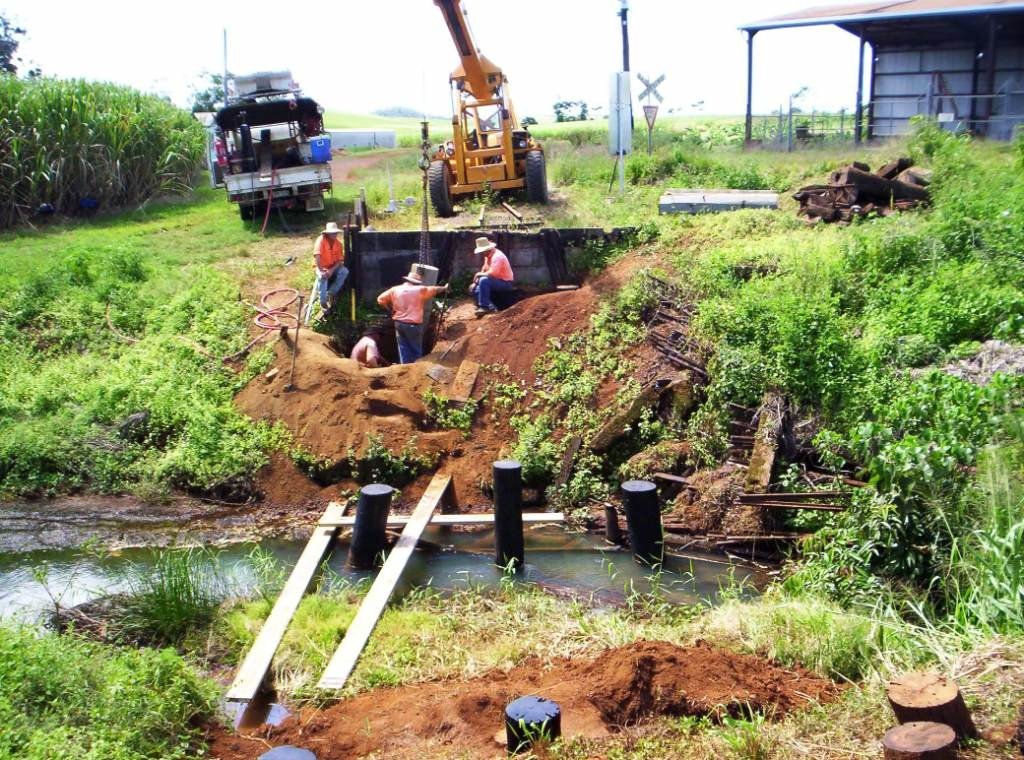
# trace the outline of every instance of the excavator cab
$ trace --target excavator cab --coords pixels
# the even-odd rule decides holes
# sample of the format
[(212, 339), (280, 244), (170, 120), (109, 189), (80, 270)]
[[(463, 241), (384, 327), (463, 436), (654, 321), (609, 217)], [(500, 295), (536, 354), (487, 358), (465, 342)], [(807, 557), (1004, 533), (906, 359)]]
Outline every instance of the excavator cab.
[(483, 191), (525, 190), (528, 202), (546, 204), (548, 200), (545, 154), (541, 145), (533, 139), (528, 131), (520, 127), (508, 90), (508, 82), (501, 70), (480, 53), (473, 40), (461, 0), (433, 0), (441, 9), (462, 63), (451, 75), (453, 103), (452, 140), (438, 148), (427, 170), (431, 200), (437, 216), (448, 217), (454, 215), (454, 199)]

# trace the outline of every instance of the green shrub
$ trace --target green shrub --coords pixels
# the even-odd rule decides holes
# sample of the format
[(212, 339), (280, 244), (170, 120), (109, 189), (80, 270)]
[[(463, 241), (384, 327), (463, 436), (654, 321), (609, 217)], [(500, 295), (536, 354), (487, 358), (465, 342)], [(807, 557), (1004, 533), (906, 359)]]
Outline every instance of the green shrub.
[(216, 688), (198, 678), (175, 652), (146, 649), (120, 649), (88, 642), (74, 636), (45, 634), (6, 623), (0, 627), (0, 720), (5, 728), (0, 733), (0, 758), (27, 760), (171, 760), (197, 757), (201, 744), (200, 721), (212, 717), (216, 708)]

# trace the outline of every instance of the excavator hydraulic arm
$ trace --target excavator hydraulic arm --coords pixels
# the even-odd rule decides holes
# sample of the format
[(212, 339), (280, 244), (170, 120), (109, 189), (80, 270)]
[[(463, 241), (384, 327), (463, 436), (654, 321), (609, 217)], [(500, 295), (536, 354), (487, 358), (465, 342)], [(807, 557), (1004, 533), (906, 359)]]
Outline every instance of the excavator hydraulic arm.
[(435, 4), (441, 9), (462, 63), (451, 75), (451, 79), (462, 90), (477, 100), (483, 100), (499, 97), (505, 80), (501, 69), (481, 54), (473, 39), (466, 15), (461, 5), (461, 0), (434, 0)]

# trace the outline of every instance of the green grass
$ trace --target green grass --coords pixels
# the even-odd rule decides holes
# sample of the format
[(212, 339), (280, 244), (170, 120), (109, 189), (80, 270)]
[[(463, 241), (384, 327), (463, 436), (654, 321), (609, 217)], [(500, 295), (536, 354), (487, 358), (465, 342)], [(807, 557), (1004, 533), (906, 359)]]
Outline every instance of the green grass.
[(4, 623), (0, 625), (0, 720), (5, 728), (0, 733), (0, 758), (12, 760), (167, 760), (194, 758), (201, 744), (199, 721), (214, 716), (217, 695), (215, 687), (201, 678), (173, 651), (119, 649), (84, 641), (72, 635), (45, 634)]
[[(233, 406), (233, 393), (260, 367), (256, 363), (239, 375), (205, 357), (196, 346), (217, 357), (231, 354), (246, 344), (249, 309), (238, 300), (238, 285), (216, 267), (231, 259), (245, 258), (257, 248), (257, 234), (241, 225), (220, 192), (200, 191), (192, 201), (168, 204), (116, 217), (29, 232), (7, 233), (0, 240), (0, 351), (6, 370), (0, 385), (0, 496), (41, 495), (83, 488), (106, 492), (132, 490), (151, 494), (177, 487), (211, 492), (230, 487), (260, 466), (276, 435), (266, 426), (249, 423)], [(135, 436), (119, 434), (117, 424), (130, 414), (148, 412), (148, 426)], [(124, 342), (107, 327), (107, 309), (114, 327), (138, 342)]]

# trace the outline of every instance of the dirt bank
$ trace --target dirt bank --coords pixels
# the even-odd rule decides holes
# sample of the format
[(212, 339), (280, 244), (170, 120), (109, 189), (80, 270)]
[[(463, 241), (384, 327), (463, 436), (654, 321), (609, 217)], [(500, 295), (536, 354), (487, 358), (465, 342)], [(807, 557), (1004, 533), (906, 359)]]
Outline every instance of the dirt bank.
[(660, 715), (738, 715), (753, 711), (776, 717), (815, 701), (827, 701), (836, 695), (836, 686), (801, 670), (786, 670), (758, 657), (735, 654), (703, 642), (685, 648), (667, 643), (640, 641), (628, 646), (609, 650), (590, 660), (529, 661), (509, 671), (492, 673), (480, 678), (376, 690), (342, 702), (322, 711), (305, 711), (274, 729), (263, 728), (258, 739), (245, 739), (219, 730), (212, 738), (210, 757), (222, 760), (249, 760), (270, 746), (291, 745), (309, 748), (321, 760), (374, 756), (396, 758), (443, 756), (498, 758), (505, 754), (494, 738), (501, 728), (504, 706), (519, 696), (538, 693), (562, 706), (564, 735), (600, 738)]

